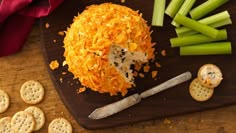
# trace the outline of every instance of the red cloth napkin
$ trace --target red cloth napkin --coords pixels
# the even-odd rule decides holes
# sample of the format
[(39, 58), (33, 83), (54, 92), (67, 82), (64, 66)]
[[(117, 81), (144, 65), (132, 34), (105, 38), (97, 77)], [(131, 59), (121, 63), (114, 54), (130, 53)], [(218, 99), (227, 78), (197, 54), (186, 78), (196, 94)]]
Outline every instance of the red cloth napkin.
[(53, 11), (58, 5), (62, 3), (63, 0), (0, 0), (0, 57), (15, 53), (16, 52), (20, 50), (24, 43), (29, 33), (36, 18), (42, 17), (47, 15)]

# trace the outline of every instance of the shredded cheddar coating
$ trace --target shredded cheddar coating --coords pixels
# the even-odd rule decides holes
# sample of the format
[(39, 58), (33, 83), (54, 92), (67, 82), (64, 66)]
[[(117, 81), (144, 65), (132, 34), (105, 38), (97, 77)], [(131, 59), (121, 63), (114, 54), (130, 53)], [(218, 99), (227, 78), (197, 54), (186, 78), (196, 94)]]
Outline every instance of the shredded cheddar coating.
[(151, 43), (150, 29), (147, 25), (145, 20), (141, 16), (141, 15), (129, 8), (124, 6), (108, 3), (97, 5), (92, 5), (88, 7), (79, 15), (73, 19), (73, 22), (70, 27), (67, 31), (64, 40), (64, 46), (65, 50), (64, 55), (68, 66), (68, 70), (74, 75), (74, 78), (78, 78), (82, 85), (100, 93), (110, 93), (110, 95), (117, 95), (117, 93), (121, 93), (124, 96), (134, 83), (128, 82), (114, 66), (109, 63), (108, 55), (110, 51), (110, 47), (115, 44), (132, 52), (136, 52), (139, 51), (144, 53), (147, 55), (147, 59), (150, 60), (154, 58), (154, 52), (153, 43)]

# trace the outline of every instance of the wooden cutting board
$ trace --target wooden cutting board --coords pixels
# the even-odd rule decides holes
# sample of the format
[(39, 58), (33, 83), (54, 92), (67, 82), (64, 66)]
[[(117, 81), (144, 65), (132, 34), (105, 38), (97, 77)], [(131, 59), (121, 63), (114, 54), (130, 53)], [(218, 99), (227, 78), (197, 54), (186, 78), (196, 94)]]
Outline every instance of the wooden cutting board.
[[(156, 48), (158, 53), (156, 60), (163, 66), (159, 69), (152, 67), (159, 71), (157, 80), (153, 80), (148, 72), (144, 79), (138, 78), (136, 80), (137, 87), (130, 90), (127, 96), (138, 92), (138, 93), (157, 85), (177, 75), (186, 71), (189, 71), (193, 73), (193, 77), (196, 77), (196, 74), (199, 67), (207, 63), (213, 63), (219, 66), (223, 72), (224, 78), (222, 83), (215, 91), (213, 98), (206, 102), (202, 103), (197, 102), (192, 99), (188, 91), (188, 87), (191, 81), (182, 84), (146, 99), (142, 100), (142, 102), (128, 109), (110, 117), (100, 120), (92, 120), (87, 117), (96, 108), (116, 101), (123, 98), (120, 96), (109, 96), (109, 94), (101, 94), (88, 90), (81, 94), (77, 94), (76, 90), (80, 87), (80, 83), (76, 80), (73, 79), (73, 75), (67, 71), (67, 66), (62, 67), (62, 62), (64, 61), (63, 52), (63, 40), (64, 36), (58, 35), (58, 31), (64, 31), (72, 22), (73, 17), (77, 15), (77, 13), (83, 11), (86, 6), (96, 3), (108, 2), (108, 0), (64, 0), (66, 1), (49, 16), (41, 19), (41, 30), (42, 44), (47, 65), (53, 60), (58, 60), (60, 64), (59, 69), (53, 71), (49, 70), (52, 79), (55, 85), (55, 88), (60, 96), (65, 105), (80, 125), (88, 129), (94, 129), (103, 128), (126, 124), (176, 115), (220, 107), (236, 103), (236, 89), (235, 85), (236, 65), (235, 57), (236, 51), (235, 44), (236, 46), (236, 25), (227, 26), (229, 38), (228, 40), (232, 42), (233, 50), (233, 55), (211, 56), (196, 56), (180, 57), (178, 48), (170, 48), (169, 38), (176, 36), (174, 31), (174, 27), (170, 25), (171, 19), (167, 16), (165, 16), (165, 25), (161, 28), (152, 27), (153, 32), (152, 36), (153, 42), (157, 42)], [(128, 0), (123, 4), (135, 10), (139, 10), (143, 15), (144, 19), (147, 20), (150, 26), (152, 16), (153, 4), (153, 0)], [(228, 10), (231, 15), (233, 22), (236, 22), (236, 1), (232, 0), (214, 12), (215, 13), (225, 10)], [(166, 57), (161, 56), (160, 51), (165, 50), (168, 52)], [(109, 2), (120, 4), (120, 0), (114, 0)], [(48, 29), (44, 28), (46, 23), (51, 24)], [(203, 0), (199, 0), (196, 5), (203, 2)], [(67, 74), (63, 76), (62, 72), (67, 72)], [(60, 80), (61, 77), (62, 83)]]

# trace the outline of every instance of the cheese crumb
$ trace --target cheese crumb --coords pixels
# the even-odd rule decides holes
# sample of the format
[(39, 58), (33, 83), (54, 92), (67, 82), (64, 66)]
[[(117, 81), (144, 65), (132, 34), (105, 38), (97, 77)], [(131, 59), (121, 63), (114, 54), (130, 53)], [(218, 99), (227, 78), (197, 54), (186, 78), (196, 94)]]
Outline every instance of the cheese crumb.
[(144, 74), (140, 73), (139, 72), (139, 77), (144, 78), (145, 77)]
[(121, 0), (121, 3), (125, 3), (126, 0)]
[(47, 29), (50, 27), (49, 23), (46, 23), (45, 26), (46, 30)]
[(140, 64), (136, 63), (134, 66), (134, 68), (137, 72), (138, 71), (140, 70), (142, 66)]
[(152, 78), (156, 78), (156, 77), (158, 73), (158, 71), (152, 71)]
[(167, 124), (171, 124), (172, 123), (169, 119), (165, 118), (163, 122), (163, 123), (167, 125)]
[(51, 63), (49, 65), (51, 70), (54, 70), (58, 68), (59, 66), (59, 64), (57, 60), (53, 60), (55, 61), (51, 61)]
[(166, 50), (162, 50), (161, 53), (162, 56), (166, 56), (167, 55)]
[(63, 31), (59, 31), (58, 34), (59, 35), (64, 36), (65, 35)]
[(138, 76), (138, 72), (136, 71), (134, 71), (133, 74), (134, 77), (137, 77)]
[(143, 67), (144, 72), (149, 72), (150, 68), (150, 67), (151, 66), (147, 65)]
[(78, 89), (77, 92), (78, 94), (86, 91), (86, 88), (84, 87), (82, 87)]

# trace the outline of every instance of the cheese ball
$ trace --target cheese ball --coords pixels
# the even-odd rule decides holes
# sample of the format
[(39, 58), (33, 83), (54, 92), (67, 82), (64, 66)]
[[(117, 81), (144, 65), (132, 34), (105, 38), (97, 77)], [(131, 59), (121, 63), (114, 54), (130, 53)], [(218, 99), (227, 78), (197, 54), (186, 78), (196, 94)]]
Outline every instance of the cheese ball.
[(154, 59), (154, 44), (151, 42), (150, 29), (146, 22), (139, 13), (125, 6), (109, 3), (104, 3), (102, 4), (88, 6), (83, 12), (73, 19), (73, 22), (68, 29), (64, 41), (64, 46), (65, 50), (64, 54), (65, 60), (68, 66), (68, 71), (74, 74), (74, 78), (79, 79), (80, 83), (84, 86), (100, 93), (110, 93), (110, 95), (116, 95), (120, 93), (124, 96), (127, 92), (134, 84), (133, 70), (131, 68), (132, 65), (136, 63), (140, 64), (147, 63), (149, 60)]

